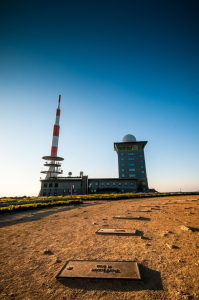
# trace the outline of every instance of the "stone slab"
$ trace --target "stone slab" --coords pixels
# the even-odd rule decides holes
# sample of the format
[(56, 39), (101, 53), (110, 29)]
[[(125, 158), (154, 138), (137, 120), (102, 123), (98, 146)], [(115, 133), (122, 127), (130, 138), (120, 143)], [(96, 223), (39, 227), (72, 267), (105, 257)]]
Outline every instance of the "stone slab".
[(122, 235), (136, 235), (136, 230), (130, 229), (109, 229), (111, 228), (105, 229), (103, 228), (102, 230), (101, 228), (99, 229), (94, 233), (101, 234), (115, 234), (119, 235), (117, 234)]
[(122, 216), (118, 215), (120, 216), (115, 216), (112, 218), (119, 219), (139, 219), (142, 217), (138, 216)]
[(167, 205), (169, 203), (152, 203), (152, 205)]
[(150, 210), (128, 210), (126, 211), (137, 212), (153, 212)]
[(157, 205), (138, 205), (141, 207), (160, 207)]
[(105, 279), (128, 279), (141, 280), (139, 269), (137, 262), (133, 261), (90, 261), (71, 260), (66, 262), (64, 266), (57, 275), (56, 278), (84, 278)]

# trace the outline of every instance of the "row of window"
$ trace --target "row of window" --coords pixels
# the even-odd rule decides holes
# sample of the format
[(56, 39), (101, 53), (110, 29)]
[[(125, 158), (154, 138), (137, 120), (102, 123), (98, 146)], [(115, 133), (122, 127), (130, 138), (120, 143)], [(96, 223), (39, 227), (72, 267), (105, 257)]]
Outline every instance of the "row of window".
[[(49, 188), (52, 188), (53, 187), (53, 183), (49, 183)], [(58, 183), (55, 183), (54, 186), (55, 188), (58, 187)], [(48, 184), (46, 183), (44, 183), (44, 187), (48, 187)]]
[[(63, 190), (63, 193), (67, 192), (65, 191), (67, 190)], [(71, 191), (72, 190), (68, 190), (69, 194)], [(76, 190), (73, 190), (74, 193), (76, 193)], [(57, 193), (57, 190), (55, 190), (55, 194)], [(51, 192), (51, 189), (49, 189), (49, 192)], [(44, 193), (46, 190), (47, 189), (44, 189)], [(55, 196), (56, 196), (57, 195), (55, 195)]]
[[(134, 164), (136, 163), (130, 163), (127, 165), (132, 166), (136, 165)], [(143, 163), (143, 160), (141, 160), (140, 163)], [(124, 163), (122, 163), (122, 166), (124, 166)]]
[[(92, 187), (92, 183), (90, 183), (89, 186), (90, 189)], [(101, 182), (101, 186), (104, 186), (105, 184), (105, 183), (102, 183)], [(106, 183), (107, 187), (108, 186), (110, 186), (110, 183)], [(131, 186), (135, 185), (133, 184), (135, 183), (131, 182)], [(96, 186), (98, 186), (98, 183), (93, 184)], [(111, 184), (114, 186), (117, 184), (113, 183)], [(121, 183), (119, 183), (119, 186), (121, 186)], [(125, 185), (128, 185), (126, 182)]]
[[(135, 177), (135, 174), (129, 174), (129, 177)], [(123, 179), (125, 176), (123, 173), (122, 175)], [(144, 171), (140, 172), (143, 174), (144, 174)]]
[[(128, 153), (128, 155), (134, 155), (134, 153)], [(142, 153), (141, 155), (140, 153), (140, 157), (143, 157)], [(120, 154), (123, 156), (123, 153)]]
[[(135, 159), (133, 157), (129, 157), (128, 159), (129, 161), (133, 161)], [(124, 158), (122, 156), (121, 161), (124, 161)], [(141, 162), (143, 162), (142, 160)], [(141, 157), (141, 156), (140, 155), (140, 157)]]
[[(47, 196), (47, 193), (45, 192), (43, 192), (43, 196)], [(52, 193), (50, 192), (49, 191), (48, 196), (52, 196)], [(55, 191), (54, 196), (57, 196), (57, 194)], [(71, 193), (71, 190), (68, 190), (68, 193)], [(76, 190), (73, 190), (73, 193), (76, 193)], [(63, 194), (64, 193), (67, 191), (63, 190)]]

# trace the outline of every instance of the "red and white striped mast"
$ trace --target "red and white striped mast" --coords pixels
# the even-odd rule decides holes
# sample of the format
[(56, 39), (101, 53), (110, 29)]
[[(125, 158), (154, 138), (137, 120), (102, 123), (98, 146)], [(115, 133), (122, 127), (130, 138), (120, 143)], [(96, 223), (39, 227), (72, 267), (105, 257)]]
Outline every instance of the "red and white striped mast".
[(51, 156), (56, 156), (57, 158), (58, 145), (59, 135), (60, 125), (59, 127), (60, 115), (60, 105), (61, 95), (59, 95), (58, 106), (57, 111), (56, 109), (56, 114), (55, 123), (53, 129), (53, 133), (51, 149)]
[(57, 156), (58, 148), (58, 144), (60, 127), (59, 123), (60, 119), (60, 107), (61, 95), (59, 95), (58, 106), (58, 107), (56, 110), (56, 114), (55, 123), (53, 128), (53, 132), (51, 148), (51, 152), (50, 156), (47, 156), (41, 157), (45, 160), (51, 162), (47, 162), (43, 165), (46, 166), (48, 166), (50, 168), (46, 171), (41, 171), (41, 173), (45, 173), (46, 174), (46, 178), (44, 179), (48, 179), (51, 177), (57, 177), (58, 174), (62, 174), (63, 172), (60, 167), (61, 167), (61, 165), (60, 161), (65, 160), (61, 157), (59, 157)]

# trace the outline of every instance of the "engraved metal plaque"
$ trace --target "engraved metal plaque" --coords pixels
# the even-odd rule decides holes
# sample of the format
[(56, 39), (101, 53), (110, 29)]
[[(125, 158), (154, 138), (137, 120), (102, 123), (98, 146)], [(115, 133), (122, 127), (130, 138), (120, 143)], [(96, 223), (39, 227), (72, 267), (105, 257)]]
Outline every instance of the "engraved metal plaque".
[(139, 219), (142, 217), (138, 216), (115, 216), (112, 218), (119, 219)]
[(120, 262), (116, 261), (88, 261), (70, 260), (72, 261), (67, 261), (65, 265), (57, 275), (56, 278), (79, 278), (114, 279), (130, 279), (141, 280), (139, 269), (137, 262), (133, 261), (124, 261)]
[(122, 235), (134, 235), (136, 234), (136, 230), (130, 229), (103, 229), (105, 228), (101, 229), (100, 227), (100, 229), (95, 232), (95, 233), (100, 234), (115, 234), (119, 235), (117, 234)]
[(152, 205), (166, 205), (168, 203), (152, 203)]
[(160, 207), (157, 205), (138, 205), (141, 207)]
[(151, 212), (151, 210), (129, 210), (127, 211), (136, 212)]

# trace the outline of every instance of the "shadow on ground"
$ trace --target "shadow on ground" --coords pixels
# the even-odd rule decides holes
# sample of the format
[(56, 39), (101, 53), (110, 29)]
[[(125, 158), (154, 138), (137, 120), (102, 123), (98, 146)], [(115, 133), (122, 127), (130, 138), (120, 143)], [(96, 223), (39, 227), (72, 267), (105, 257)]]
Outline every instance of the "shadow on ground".
[(162, 280), (161, 279), (160, 272), (150, 269), (142, 265), (139, 265), (140, 272), (142, 280), (138, 280), (110, 279), (94, 279), (76, 278), (56, 279), (59, 283), (69, 288), (74, 289), (81, 289), (89, 291), (94, 290), (118, 291), (129, 291), (152, 290), (163, 290)]
[[(0, 228), (7, 226), (10, 226), (23, 223), (40, 220), (41, 219), (48, 216), (59, 213), (60, 212), (74, 210), (75, 214), (77, 212), (79, 208), (85, 208), (85, 207), (97, 205), (97, 202), (96, 204), (92, 203), (82, 203), (84, 204), (77, 205), (56, 207), (56, 206), (52, 208), (38, 208), (25, 211), (10, 213), (8, 213), (0, 215)], [(102, 204), (104, 203), (99, 203)]]

